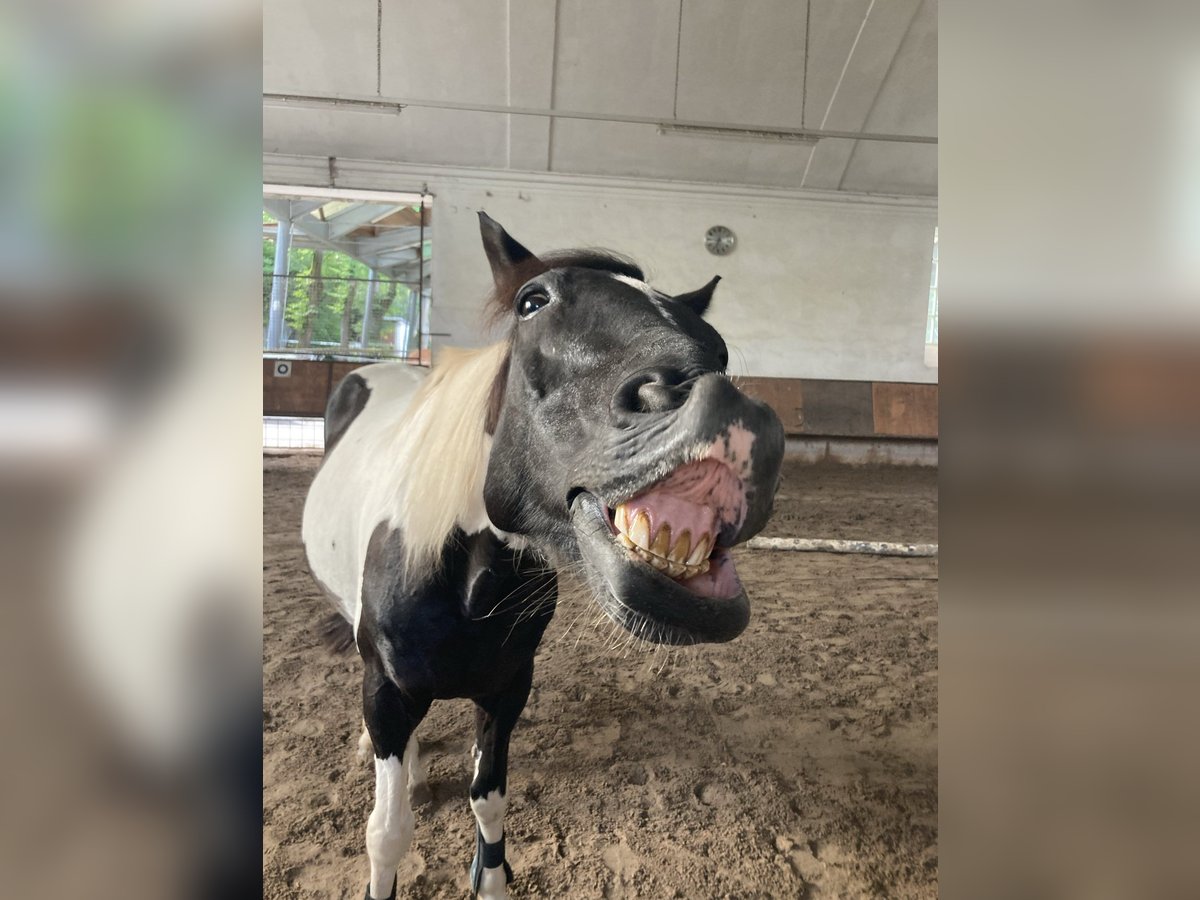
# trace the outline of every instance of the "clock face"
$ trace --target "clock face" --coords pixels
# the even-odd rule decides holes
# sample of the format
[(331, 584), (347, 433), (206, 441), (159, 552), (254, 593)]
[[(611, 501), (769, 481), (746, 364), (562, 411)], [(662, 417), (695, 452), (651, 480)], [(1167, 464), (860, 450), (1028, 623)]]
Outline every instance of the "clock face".
[(705, 235), (705, 245), (709, 252), (715, 255), (726, 255), (733, 251), (736, 245), (736, 237), (732, 231), (724, 226), (717, 225), (709, 228)]

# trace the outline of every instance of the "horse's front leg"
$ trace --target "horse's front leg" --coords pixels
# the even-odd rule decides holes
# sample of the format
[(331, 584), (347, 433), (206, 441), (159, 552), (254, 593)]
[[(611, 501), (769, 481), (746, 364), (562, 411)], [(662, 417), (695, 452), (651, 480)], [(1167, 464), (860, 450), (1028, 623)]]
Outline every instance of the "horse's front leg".
[(482, 900), (507, 900), (507, 885), (512, 879), (512, 871), (506, 860), (503, 821), (506, 809), (508, 750), (511, 733), (528, 698), (532, 681), (533, 663), (531, 658), (529, 663), (504, 691), (476, 702), (476, 754), (475, 773), (470, 790), (470, 805), (477, 821), (477, 848), (471, 867), (471, 884), (473, 893)]
[(376, 660), (368, 660), (364, 684), (364, 719), (373, 747), (376, 778), (375, 803), (367, 822), (366, 845), (371, 867), (370, 881), (366, 894), (367, 900), (395, 900), (397, 869), (409, 847), (414, 829), (414, 817), (411, 806), (408, 785), (411, 761), (406, 758), (409, 753), (416, 752), (416, 740), (411, 740), (418, 724), (433, 702), (419, 692), (403, 691), (389, 680)]

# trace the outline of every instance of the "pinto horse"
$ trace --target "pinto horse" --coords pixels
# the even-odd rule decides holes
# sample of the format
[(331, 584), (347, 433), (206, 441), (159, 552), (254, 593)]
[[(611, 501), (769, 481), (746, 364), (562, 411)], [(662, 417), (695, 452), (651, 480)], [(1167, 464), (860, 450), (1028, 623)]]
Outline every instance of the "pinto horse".
[(337, 606), (343, 640), (356, 645), (364, 662), (363, 717), (376, 767), (375, 803), (365, 831), (371, 870), (367, 900), (395, 897), (397, 870), (413, 835), (410, 792), (423, 782), (415, 730), (435, 699), (468, 698), (476, 704), (476, 737), (470, 805), (477, 821), (477, 847), (470, 871), (472, 892), (489, 900), (506, 897), (512, 873), (505, 859), (504, 827), (509, 738), (530, 693), (535, 651), (555, 610), (557, 568), (580, 570), (598, 605), (615, 622), (645, 641), (678, 645), (732, 640), (749, 622), (749, 603), (728, 550), (761, 530), (770, 515), (784, 448), (783, 427), (770, 408), (741, 394), (725, 373), (729, 356), (721, 336), (702, 319), (719, 278), (691, 293), (671, 297), (649, 286), (635, 263), (603, 251), (563, 251), (536, 257), (485, 213), (479, 213), (483, 242), (495, 281), (491, 305), (507, 336), (493, 346), (445, 357), (429, 375), (400, 363), (368, 365), (347, 376), (332, 393), (326, 412), (326, 455), (305, 503), (302, 538), (313, 575)]

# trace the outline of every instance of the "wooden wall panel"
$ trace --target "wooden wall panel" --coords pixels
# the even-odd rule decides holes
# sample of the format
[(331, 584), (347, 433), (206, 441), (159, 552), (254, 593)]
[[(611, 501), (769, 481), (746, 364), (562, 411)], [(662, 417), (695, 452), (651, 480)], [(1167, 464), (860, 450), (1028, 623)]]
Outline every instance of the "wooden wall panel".
[(800, 433), (807, 435), (850, 437), (865, 437), (874, 435), (874, 422), (871, 409), (872, 397), (872, 384), (868, 382), (817, 380), (804, 379), (800, 385), (803, 398), (803, 420)]
[(355, 370), (371, 363), (353, 362), (334, 362), (330, 364), (331, 368), (330, 380), (330, 391), (339, 384), (344, 377)]
[(801, 433), (803, 422), (803, 398), (801, 382), (797, 379), (767, 378), (746, 377), (737, 379), (737, 384), (746, 394), (769, 405), (780, 418), (787, 433)]
[(306, 360), (286, 360), (291, 366), (291, 374), (285, 378), (275, 375), (276, 359), (263, 359), (264, 392), (263, 397), (263, 415), (273, 415), (319, 417), (323, 416), (326, 402), (333, 386), (348, 372), (359, 367), (361, 363), (353, 363)]
[(936, 439), (938, 435), (938, 384), (833, 381), (812, 379), (765, 378), (747, 377), (738, 379), (738, 384), (747, 394), (770, 405), (780, 417), (788, 435), (843, 437), (903, 437)]
[[(748, 377), (737, 380), (744, 392), (770, 405), (780, 417), (788, 435), (816, 437), (893, 437), (936, 439), (938, 435), (938, 385)], [(330, 391), (344, 376), (365, 363), (293, 360), (291, 376), (282, 379), (274, 374), (275, 359), (263, 359), (264, 394), (264, 415), (322, 416)]]
[(872, 387), (873, 425), (875, 434), (882, 436), (933, 438), (938, 437), (938, 385), (901, 383), (887, 383), (875, 382)]

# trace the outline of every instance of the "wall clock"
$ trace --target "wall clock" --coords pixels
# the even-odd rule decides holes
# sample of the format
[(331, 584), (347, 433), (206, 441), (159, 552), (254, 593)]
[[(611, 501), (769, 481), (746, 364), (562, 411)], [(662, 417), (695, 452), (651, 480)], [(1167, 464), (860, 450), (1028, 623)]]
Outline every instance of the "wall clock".
[(736, 236), (728, 227), (717, 225), (708, 229), (705, 235), (705, 246), (711, 254), (723, 256), (730, 253), (736, 248)]

